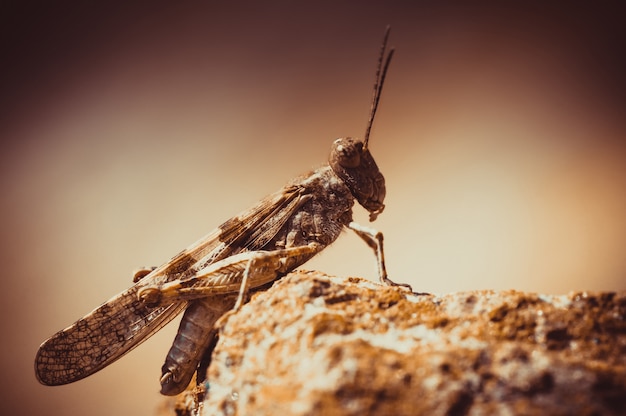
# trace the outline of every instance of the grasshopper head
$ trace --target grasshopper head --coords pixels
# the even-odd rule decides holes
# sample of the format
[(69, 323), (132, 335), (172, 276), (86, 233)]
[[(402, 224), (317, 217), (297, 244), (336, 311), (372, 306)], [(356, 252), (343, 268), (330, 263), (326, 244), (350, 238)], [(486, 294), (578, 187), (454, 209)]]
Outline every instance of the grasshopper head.
[(387, 25), (379, 57), (374, 86), (374, 90), (369, 119), (363, 141), (349, 137), (336, 139), (333, 143), (329, 159), (329, 164), (336, 175), (342, 179), (358, 202), (370, 213), (370, 221), (374, 221), (384, 208), (383, 202), (386, 194), (385, 181), (368, 149), (368, 142), (373, 123), (377, 110), (386, 75), (394, 51), (392, 48), (385, 59), (387, 42), (389, 35), (390, 27)]
[(374, 89), (369, 118), (363, 141), (349, 137), (336, 139), (333, 143), (329, 159), (329, 164), (336, 175), (343, 180), (359, 203), (370, 213), (370, 221), (374, 221), (384, 208), (383, 202), (386, 194), (385, 181), (368, 149), (368, 141), (380, 99), (386, 75), (394, 50), (390, 50), (386, 57), (386, 47), (389, 35), (390, 27), (387, 25), (378, 61), (378, 65), (375, 78)]
[(384, 208), (383, 202), (386, 194), (385, 181), (366, 145), (362, 141), (348, 137), (336, 139), (333, 143), (329, 159), (329, 164), (336, 175), (343, 180), (359, 203), (370, 213), (370, 221), (374, 221)]

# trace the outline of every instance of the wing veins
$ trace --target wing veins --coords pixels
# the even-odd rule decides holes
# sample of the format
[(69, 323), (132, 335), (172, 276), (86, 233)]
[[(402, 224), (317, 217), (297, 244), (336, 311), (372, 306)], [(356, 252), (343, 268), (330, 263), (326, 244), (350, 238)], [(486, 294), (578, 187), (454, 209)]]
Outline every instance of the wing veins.
[(186, 272), (195, 272), (209, 264), (235, 254), (243, 249), (254, 250), (259, 249), (273, 237), (300, 205), (302, 188), (291, 186), (269, 196), (250, 209), (223, 224), (155, 270), (125, 291), (115, 296), (70, 326), (52, 336), (41, 345), (35, 360), (36, 377), (44, 384), (51, 385), (67, 384), (84, 378), (109, 365), (146, 340), (168, 323), (187, 306), (186, 300), (151, 309), (137, 298), (137, 291), (142, 287), (161, 284), (174, 280)]

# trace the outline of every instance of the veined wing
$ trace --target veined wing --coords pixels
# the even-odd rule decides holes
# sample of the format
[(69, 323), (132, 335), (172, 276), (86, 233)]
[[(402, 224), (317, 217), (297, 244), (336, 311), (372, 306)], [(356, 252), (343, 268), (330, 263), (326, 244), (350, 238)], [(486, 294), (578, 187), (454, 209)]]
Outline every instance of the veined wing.
[(55, 334), (41, 345), (35, 359), (35, 371), (39, 382), (48, 385), (59, 385), (74, 382), (95, 373), (118, 359), (157, 332), (188, 306), (186, 301), (176, 302), (152, 308), (138, 299), (137, 292), (143, 287), (162, 284), (185, 276), (192, 275), (209, 264), (230, 256), (246, 248), (255, 248), (271, 239), (293, 212), (300, 205), (301, 189), (297, 187), (288, 187), (266, 198), (252, 208), (225, 223), (163, 265), (153, 271), (127, 290), (117, 295), (67, 328)]
[(55, 334), (41, 345), (35, 359), (35, 370), (37, 378), (42, 384), (51, 385), (67, 384), (84, 378), (107, 366), (150, 337), (168, 323), (187, 306), (187, 302), (179, 302), (153, 308), (147, 306), (137, 298), (137, 291), (142, 284), (141, 280), (123, 293), (119, 294), (67, 328)]
[(302, 187), (295, 185), (286, 187), (262, 200), (255, 206), (224, 223), (211, 233), (174, 257), (169, 268), (167, 263), (162, 271), (168, 275), (168, 279), (163, 283), (192, 276), (213, 263), (244, 251), (254, 251), (262, 249), (276, 234), (297, 209), (310, 198)]

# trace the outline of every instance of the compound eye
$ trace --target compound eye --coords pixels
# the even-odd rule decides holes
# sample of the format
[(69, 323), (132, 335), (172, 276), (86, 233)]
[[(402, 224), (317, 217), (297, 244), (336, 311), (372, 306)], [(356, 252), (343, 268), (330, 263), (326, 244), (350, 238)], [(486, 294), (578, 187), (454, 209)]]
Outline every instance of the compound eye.
[(356, 146), (354, 142), (345, 142), (343, 143), (336, 143), (336, 147), (337, 161), (342, 167), (349, 168), (357, 168), (360, 164), (360, 149)]

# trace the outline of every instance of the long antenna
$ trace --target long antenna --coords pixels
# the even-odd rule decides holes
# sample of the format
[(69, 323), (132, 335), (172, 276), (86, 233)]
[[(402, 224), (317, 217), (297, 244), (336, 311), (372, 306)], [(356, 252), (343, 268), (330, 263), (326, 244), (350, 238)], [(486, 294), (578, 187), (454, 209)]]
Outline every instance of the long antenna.
[[(367, 149), (369, 138), (373, 123), (380, 99), (381, 94), (384, 83), (389, 65), (394, 52), (393, 47), (389, 52), (385, 60), (385, 55), (386, 47), (390, 31), (390, 24), (386, 28), (377, 67), (374, 88), (373, 96), (369, 118), (364, 138), (364, 142), (363, 149)], [(384, 59), (384, 65), (382, 64)]]

